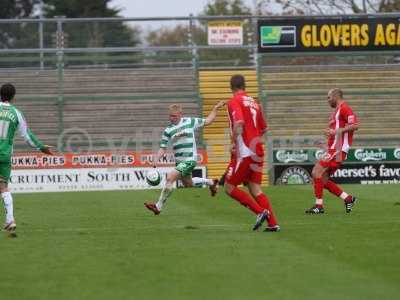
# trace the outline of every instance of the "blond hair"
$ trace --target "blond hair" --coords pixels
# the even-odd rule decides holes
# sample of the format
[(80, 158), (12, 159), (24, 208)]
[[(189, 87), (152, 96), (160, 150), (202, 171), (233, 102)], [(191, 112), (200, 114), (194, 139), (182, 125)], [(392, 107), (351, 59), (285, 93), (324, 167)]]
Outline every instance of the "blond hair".
[(182, 108), (181, 105), (177, 104), (173, 104), (169, 106), (169, 109), (170, 113), (180, 113), (182, 112)]

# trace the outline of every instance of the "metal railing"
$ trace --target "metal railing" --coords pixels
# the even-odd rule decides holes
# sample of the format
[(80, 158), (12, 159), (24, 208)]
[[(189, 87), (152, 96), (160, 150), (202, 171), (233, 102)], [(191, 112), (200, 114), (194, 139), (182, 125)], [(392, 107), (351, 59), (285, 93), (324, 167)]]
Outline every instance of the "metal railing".
[[(221, 65), (221, 60), (227, 60), (226, 66), (232, 63), (232, 57), (241, 60), (238, 65), (254, 65), (257, 48), (256, 35), (257, 29), (256, 24), (257, 18), (253, 16), (204, 16), (198, 17), (191, 16), (187, 17), (122, 18), (78, 18), (70, 19), (61, 17), (50, 19), (0, 19), (0, 56), (6, 55), (12, 59), (28, 55), (38, 54), (37, 62), (41, 69), (45, 68), (50, 55), (63, 56), (67, 54), (83, 55), (96, 53), (109, 54), (116, 56), (126, 53), (133, 54), (144, 53), (148, 55), (155, 53), (187, 53), (187, 61), (191, 61), (193, 65), (201, 61), (216, 61)], [(207, 22), (216, 20), (239, 20), (243, 22), (244, 39), (242, 45), (224, 46), (207, 46)], [(159, 43), (153, 40), (153, 45), (148, 43), (148, 35), (149, 31), (164, 33), (168, 30), (172, 30), (179, 25), (182, 35), (175, 41), (173, 37), (170, 42)], [(227, 50), (231, 53), (227, 58)], [(223, 51), (222, 56), (218, 51)]]

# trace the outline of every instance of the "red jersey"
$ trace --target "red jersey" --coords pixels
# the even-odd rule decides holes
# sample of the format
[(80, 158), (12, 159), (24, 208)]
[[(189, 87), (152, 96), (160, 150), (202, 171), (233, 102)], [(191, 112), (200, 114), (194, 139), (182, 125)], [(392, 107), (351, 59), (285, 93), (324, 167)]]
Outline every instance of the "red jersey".
[(262, 107), (253, 98), (249, 96), (243, 91), (236, 92), (228, 103), (228, 111), (231, 131), (233, 132), (233, 127), (235, 123), (243, 123), (243, 131), (236, 141), (233, 141), (235, 145), (237, 153), (237, 157), (241, 158), (251, 156), (255, 154), (259, 156), (264, 156), (263, 144), (261, 138), (267, 129), (267, 125), (263, 114)]
[[(350, 106), (345, 102), (341, 102), (337, 107), (330, 117), (329, 122), (329, 128), (335, 130), (339, 128), (344, 128), (345, 126), (358, 123), (356, 115), (353, 112)], [(339, 135), (332, 135), (328, 137), (328, 150), (342, 151), (347, 153), (353, 141), (353, 132), (346, 132)]]

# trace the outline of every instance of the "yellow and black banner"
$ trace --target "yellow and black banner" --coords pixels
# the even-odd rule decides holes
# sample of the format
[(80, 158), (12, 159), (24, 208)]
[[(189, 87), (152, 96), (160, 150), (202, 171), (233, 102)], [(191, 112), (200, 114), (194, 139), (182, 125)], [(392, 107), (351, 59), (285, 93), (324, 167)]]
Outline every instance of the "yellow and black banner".
[(258, 21), (258, 48), (259, 52), (310, 52), (333, 51), (377, 51), (400, 50), (400, 16), (392, 16), (349, 16), (318, 18), (298, 18), (276, 19), (262, 19)]

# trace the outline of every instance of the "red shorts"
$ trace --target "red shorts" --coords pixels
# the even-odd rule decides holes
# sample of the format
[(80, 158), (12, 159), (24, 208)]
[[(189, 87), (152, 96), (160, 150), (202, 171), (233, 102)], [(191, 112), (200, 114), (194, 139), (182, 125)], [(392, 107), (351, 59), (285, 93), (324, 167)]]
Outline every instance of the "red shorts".
[(329, 150), (329, 151), (319, 162), (319, 163), (322, 167), (327, 168), (327, 171), (329, 175), (331, 175), (335, 173), (341, 166), (343, 161), (345, 161), (347, 157), (347, 153), (345, 152), (333, 150)]
[(235, 186), (239, 185), (243, 183), (252, 182), (257, 184), (261, 184), (262, 180), (263, 166), (264, 158), (257, 157), (261, 160), (258, 162), (254, 161), (251, 157), (247, 157), (240, 160), (233, 159), (229, 164), (225, 180), (226, 182)]

